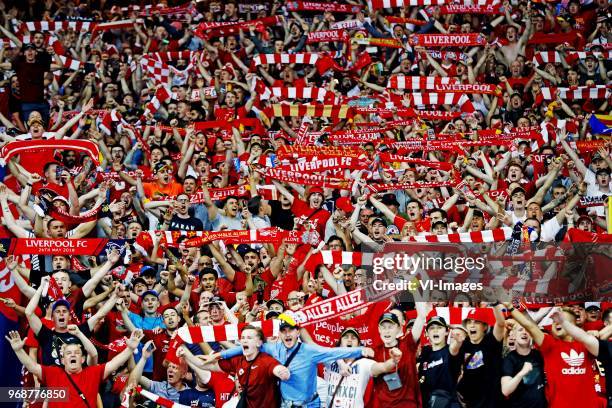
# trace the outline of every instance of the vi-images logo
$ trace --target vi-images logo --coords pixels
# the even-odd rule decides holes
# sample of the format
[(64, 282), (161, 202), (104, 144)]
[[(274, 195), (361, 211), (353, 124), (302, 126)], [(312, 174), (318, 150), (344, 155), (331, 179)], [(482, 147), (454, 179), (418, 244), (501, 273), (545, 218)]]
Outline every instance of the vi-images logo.
[(578, 353), (573, 349), (571, 349), (569, 355), (565, 352), (561, 352), (561, 356), (564, 361), (571, 367), (562, 369), (562, 374), (567, 375), (582, 375), (586, 373), (586, 368), (579, 368), (584, 362), (585, 357), (583, 352)]

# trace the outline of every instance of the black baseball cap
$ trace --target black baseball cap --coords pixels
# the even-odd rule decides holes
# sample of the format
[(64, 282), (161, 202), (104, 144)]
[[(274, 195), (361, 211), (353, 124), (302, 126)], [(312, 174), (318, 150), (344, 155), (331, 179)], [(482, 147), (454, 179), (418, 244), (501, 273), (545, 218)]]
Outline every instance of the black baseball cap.
[(376, 223), (382, 223), (386, 228), (388, 225), (388, 224), (386, 220), (384, 218), (380, 217), (375, 217), (377, 218), (374, 218), (371, 224), (372, 225), (374, 225)]
[(380, 325), (384, 322), (391, 322), (397, 324), (399, 327), (400, 323), (399, 318), (394, 313), (388, 312), (382, 315), (379, 319), (378, 325), (379, 324)]
[(272, 299), (267, 302), (266, 301), (266, 305), (269, 309), (271, 305), (276, 304), (277, 304), (283, 307), (284, 310), (285, 306), (284, 303), (282, 300), (278, 299)]
[(358, 332), (355, 328), (351, 327), (347, 327), (342, 331), (340, 335), (340, 339), (346, 335), (350, 333), (354, 334), (357, 338), (359, 340), (360, 340), (360, 336)]
[(447, 328), (448, 326), (445, 320), (442, 316), (432, 316), (428, 321), (426, 325), (427, 330), (431, 325), (438, 325)]

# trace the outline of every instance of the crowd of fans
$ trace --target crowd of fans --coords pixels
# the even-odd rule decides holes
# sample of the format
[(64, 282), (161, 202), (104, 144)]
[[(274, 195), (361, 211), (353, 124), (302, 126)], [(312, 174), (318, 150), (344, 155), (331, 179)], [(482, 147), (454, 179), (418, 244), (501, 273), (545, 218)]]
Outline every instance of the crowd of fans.
[[(67, 401), (28, 401), (27, 406), (117, 407), (121, 406), (276, 407), (595, 408), (612, 406), (612, 305), (605, 303), (611, 270), (596, 264), (595, 278), (565, 268), (550, 269), (553, 258), (501, 267), (490, 273), (533, 295), (560, 295), (561, 302), (537, 302), (515, 292), (520, 302), (490, 301), (475, 291), (459, 295), (389, 293), (324, 319), (312, 317), (317, 304), (331, 305), (368, 290), (373, 276), (363, 255), (392, 242), (432, 241), (477, 244), (482, 252), (555, 256), (562, 242), (597, 242), (599, 260), (609, 258), (611, 170), (610, 6), (606, 0), (467, 2), (388, 0), (328, 2), (235, 1), (149, 2), (56, 0), (19, 2), (0, 0), (0, 111), (2, 154), (0, 194), (2, 253), (0, 280), (0, 385), (11, 387), (59, 387), (67, 390)], [(111, 244), (98, 254), (73, 251), (89, 245), (87, 238)], [(6, 252), (26, 241), (29, 248), (43, 248), (42, 239), (56, 252)], [(423, 269), (421, 277), (438, 275)]]

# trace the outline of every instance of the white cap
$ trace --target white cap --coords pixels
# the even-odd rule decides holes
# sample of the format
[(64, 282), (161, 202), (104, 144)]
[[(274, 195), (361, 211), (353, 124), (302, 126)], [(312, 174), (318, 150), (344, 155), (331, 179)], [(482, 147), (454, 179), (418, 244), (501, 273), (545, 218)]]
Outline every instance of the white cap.
[(601, 310), (601, 303), (599, 302), (585, 302), (584, 306), (585, 308), (585, 310), (591, 307), (595, 307)]

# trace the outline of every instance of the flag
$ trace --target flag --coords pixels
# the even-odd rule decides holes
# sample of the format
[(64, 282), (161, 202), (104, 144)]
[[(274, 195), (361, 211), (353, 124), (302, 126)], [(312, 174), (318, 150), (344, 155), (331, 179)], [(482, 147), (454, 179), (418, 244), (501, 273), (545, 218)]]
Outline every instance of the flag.
[(612, 135), (612, 115), (606, 115), (596, 114), (591, 116), (589, 120), (589, 124), (593, 133), (596, 134), (605, 134)]

